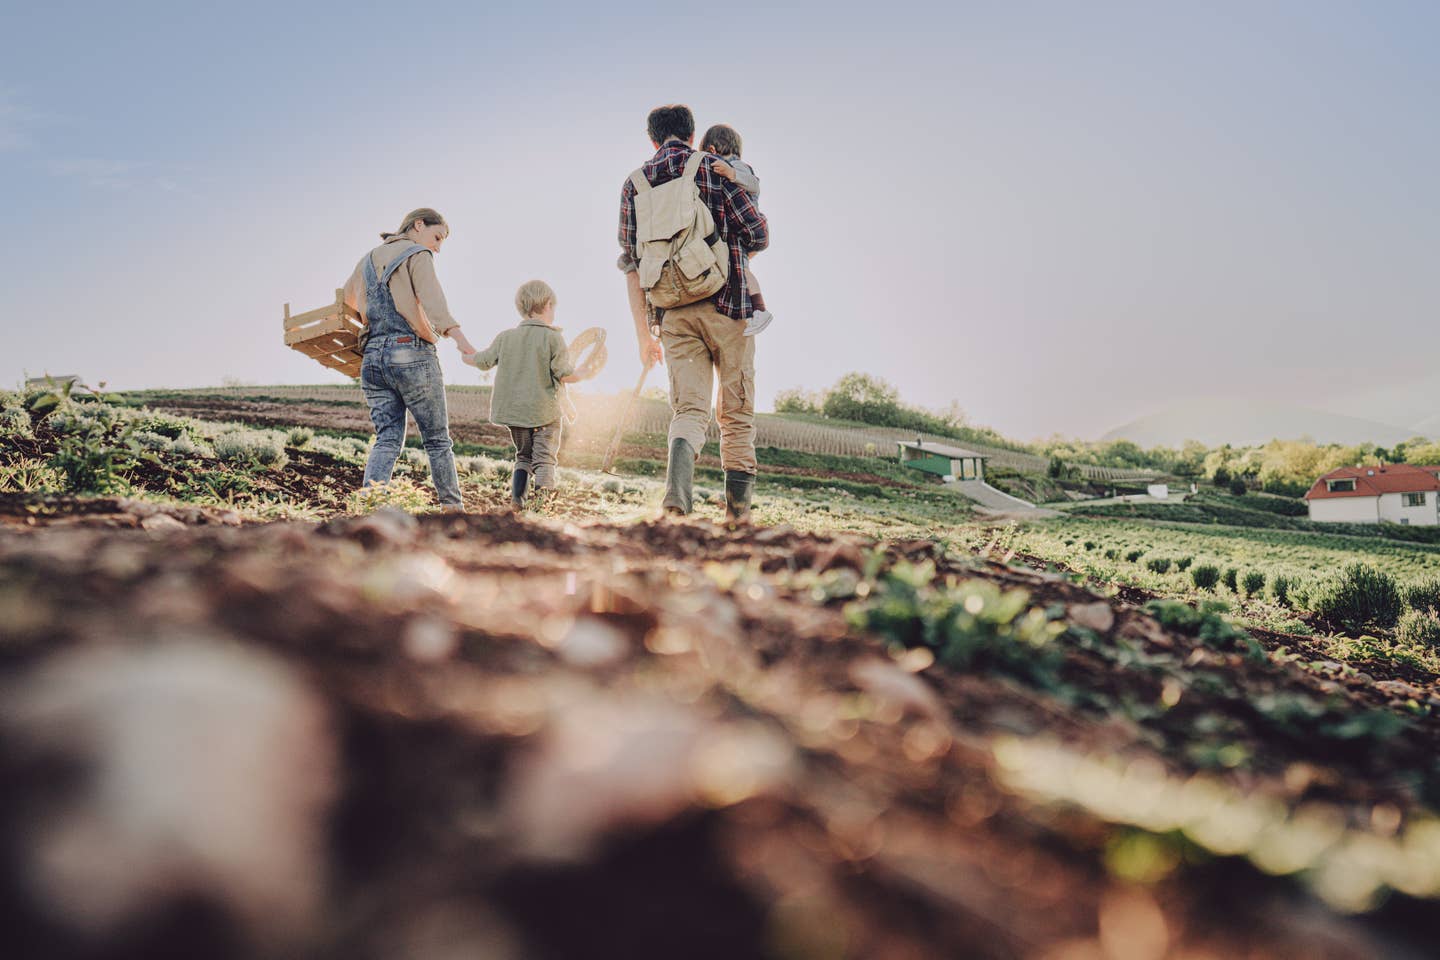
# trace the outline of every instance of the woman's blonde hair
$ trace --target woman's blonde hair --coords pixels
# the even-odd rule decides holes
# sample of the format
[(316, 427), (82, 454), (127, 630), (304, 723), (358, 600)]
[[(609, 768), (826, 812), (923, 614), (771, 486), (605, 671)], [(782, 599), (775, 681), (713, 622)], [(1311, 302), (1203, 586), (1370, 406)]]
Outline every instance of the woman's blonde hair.
[(515, 297), (515, 305), (522, 318), (529, 318), (544, 308), (547, 303), (557, 302), (557, 298), (553, 290), (546, 282), (537, 279), (528, 281), (520, 286)]

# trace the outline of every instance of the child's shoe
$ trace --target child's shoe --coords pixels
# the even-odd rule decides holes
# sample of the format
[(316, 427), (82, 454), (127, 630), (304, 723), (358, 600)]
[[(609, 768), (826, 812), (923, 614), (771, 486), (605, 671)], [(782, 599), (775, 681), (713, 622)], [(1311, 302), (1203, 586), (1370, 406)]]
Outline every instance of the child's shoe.
[(773, 313), (763, 310), (757, 310), (747, 322), (742, 335), (749, 337), (757, 335), (767, 328), (773, 320)]

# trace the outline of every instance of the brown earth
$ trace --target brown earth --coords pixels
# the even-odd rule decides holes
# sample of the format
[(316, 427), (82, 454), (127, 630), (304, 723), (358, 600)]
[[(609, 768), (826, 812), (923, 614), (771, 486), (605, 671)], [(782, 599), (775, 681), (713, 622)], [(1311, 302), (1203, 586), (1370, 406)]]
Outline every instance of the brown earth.
[[(783, 957), (1171, 958), (1427, 956), (1440, 928), (1433, 905), (1398, 897), (1369, 919), (1343, 916), (1286, 879), (1194, 851), (1148, 886), (1122, 882), (1105, 865), (1128, 833), (1074, 806), (1050, 806), (1007, 787), (994, 752), (995, 737), (1062, 743), (1082, 754), (1133, 758), (1185, 777), (1199, 769), (1186, 750), (1208, 718), (1222, 719), (1251, 761), (1218, 777), (1243, 792), (1337, 807), (1358, 824), (1410, 817), (1434, 785), (1405, 775), (1434, 768), (1440, 725), (1427, 713), (1381, 744), (1279, 730), (1253, 704), (1288, 695), (1383, 712), (1438, 693), (1433, 677), (1412, 692), (1377, 686), (1376, 678), (1251, 658), (1166, 629), (1125, 599), (1102, 599), (1058, 575), (978, 557), (941, 556), (928, 540), (888, 545), (774, 529), (729, 531), (706, 523), (577, 524), (489, 514), (415, 519), (395, 512), (328, 522), (238, 526), (224, 511), (171, 509), (119, 500), (3, 497), (0, 501), (0, 776), (0, 909), (10, 956), (31, 957)], [(876, 550), (885, 564), (935, 562), (940, 577), (1028, 591), (1032, 604), (1075, 626), (1059, 640), (1063, 690), (1043, 690), (984, 660), (963, 669), (896, 652), (852, 626), (845, 613)], [(1164, 716), (1118, 707), (1157, 703), (1164, 678), (1184, 674), (1185, 694)]]

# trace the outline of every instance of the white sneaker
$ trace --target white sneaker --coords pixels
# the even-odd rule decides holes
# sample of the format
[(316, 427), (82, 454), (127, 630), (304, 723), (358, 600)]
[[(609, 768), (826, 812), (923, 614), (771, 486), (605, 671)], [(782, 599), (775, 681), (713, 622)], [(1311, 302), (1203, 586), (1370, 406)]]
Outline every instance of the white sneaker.
[(766, 329), (774, 319), (772, 313), (768, 311), (756, 311), (747, 322), (742, 335), (749, 337), (757, 335)]

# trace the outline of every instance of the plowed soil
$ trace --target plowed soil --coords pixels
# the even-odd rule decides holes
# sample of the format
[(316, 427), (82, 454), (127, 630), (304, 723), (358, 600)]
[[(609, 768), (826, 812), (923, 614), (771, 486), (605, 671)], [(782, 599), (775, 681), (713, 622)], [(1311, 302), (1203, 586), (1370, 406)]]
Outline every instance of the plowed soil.
[[(1223, 718), (1248, 761), (1210, 774), (1237, 791), (1339, 810), (1351, 823), (1395, 830), (1428, 803), (1440, 726), (1424, 707), (1438, 693), (1432, 679), (1320, 670), (1219, 648), (1165, 628), (1125, 598), (1100, 598), (1061, 576), (983, 557), (943, 555), (928, 541), (888, 544), (775, 529), (728, 530), (702, 522), (585, 525), (499, 514), (415, 518), (392, 512), (315, 524), (242, 525), (225, 511), (12, 497), (0, 501), (0, 670), (8, 705), (0, 713), (4, 874), (0, 906), (9, 957), (310, 956), (326, 958), (571, 957), (1195, 958), (1431, 956), (1440, 929), (1433, 903), (1394, 895), (1380, 910), (1347, 916), (1294, 880), (1181, 845), (1182, 859), (1142, 884), (1116, 874), (1113, 853), (1130, 833), (1079, 805), (1046, 802), (1015, 788), (1002, 769), (1000, 742), (1047, 743), (1082, 755), (1126, 758), (1183, 779), (1205, 767), (1188, 749), (1207, 717)], [(905, 653), (854, 627), (845, 609), (866, 591), (827, 594), (827, 585), (865, 583), (877, 567), (932, 561), (940, 577), (1028, 591), (1031, 604), (1080, 629), (1058, 638), (1070, 700), (982, 666), (962, 669)], [(1409, 711), (1405, 728), (1380, 742), (1283, 734), (1251, 705), (1288, 696), (1316, 698), (1355, 711)], [(1105, 708), (1163, 700), (1162, 673), (1136, 663), (1210, 673), (1168, 712)]]

